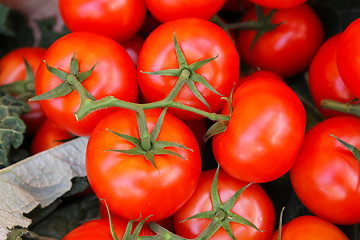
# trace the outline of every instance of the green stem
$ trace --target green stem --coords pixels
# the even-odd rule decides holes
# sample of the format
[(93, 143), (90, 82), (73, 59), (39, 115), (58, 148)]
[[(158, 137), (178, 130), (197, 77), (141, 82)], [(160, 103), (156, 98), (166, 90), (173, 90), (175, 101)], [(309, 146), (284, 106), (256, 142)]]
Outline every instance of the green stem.
[(321, 107), (325, 109), (328, 109), (336, 111), (350, 114), (360, 117), (360, 105), (356, 104), (350, 104), (338, 102), (333, 100), (326, 99), (321, 102)]
[(167, 96), (164, 100), (165, 101), (171, 101), (175, 99), (175, 98), (178, 94), (184, 85), (185, 85), (189, 78), (191, 73), (190, 70), (186, 69), (183, 69), (179, 78), (176, 83), (174, 87)]
[(219, 223), (219, 219), (213, 219), (209, 225), (199, 236), (194, 239), (197, 240), (206, 240), (213, 236), (215, 232), (219, 229), (221, 225)]
[(150, 150), (151, 149), (151, 145), (150, 136), (147, 125), (147, 123), (144, 110), (140, 107), (138, 111), (137, 112), (137, 116), (139, 128), (139, 133), (140, 137), (141, 147), (146, 151)]

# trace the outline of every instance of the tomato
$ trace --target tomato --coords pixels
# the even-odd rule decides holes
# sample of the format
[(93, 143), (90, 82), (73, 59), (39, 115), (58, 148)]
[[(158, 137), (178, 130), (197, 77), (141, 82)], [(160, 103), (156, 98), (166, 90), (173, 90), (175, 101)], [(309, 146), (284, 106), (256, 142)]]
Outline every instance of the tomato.
[[(90, 76), (81, 83), (97, 100), (110, 95), (125, 101), (134, 102), (137, 98), (138, 90), (138, 86), (136, 78), (136, 69), (134, 64), (129, 56), (122, 46), (112, 39), (102, 35), (86, 32), (77, 32), (68, 34), (54, 42), (46, 52), (44, 58), (49, 66), (60, 69), (69, 73), (70, 61), (74, 54), (78, 59), (80, 72), (88, 71), (96, 64), (97, 64)], [(101, 118), (108, 113), (114, 110), (114, 108), (102, 109), (91, 113), (79, 121), (75, 118), (75, 114), (80, 104), (80, 95), (75, 91), (64, 96), (48, 100), (43, 100), (39, 101), (42, 108), (47, 117), (56, 124), (65, 130), (75, 135), (84, 136), (88, 136)], [(63, 81), (48, 71), (44, 62), (40, 64), (35, 79), (35, 89), (37, 95), (47, 92), (60, 85)]]
[(345, 30), (342, 35), (338, 45), (337, 54), (337, 63), (339, 72), (341, 77), (345, 84), (358, 99), (360, 96), (360, 87), (358, 83), (360, 78), (360, 70), (359, 63), (358, 59), (360, 58), (360, 49), (357, 41), (355, 40), (358, 38), (360, 29), (360, 18), (351, 23)]
[[(111, 234), (109, 220), (107, 219), (95, 219), (97, 220), (92, 220), (85, 223), (76, 228), (67, 234), (62, 240), (100, 240), (98, 239), (105, 240), (114, 240)], [(115, 232), (118, 239), (122, 239), (124, 235), (128, 221), (118, 218), (113, 218), (112, 221)], [(143, 226), (140, 232), (139, 236), (151, 236), (156, 234), (150, 230), (147, 226)], [(134, 230), (136, 226), (134, 223), (133, 230)]]
[(145, 40), (141, 35), (136, 34), (133, 37), (126, 41), (122, 43), (122, 45), (130, 56), (133, 61), (135, 65), (137, 65), (139, 54), (142, 46)]
[[(195, 189), (201, 170), (201, 160), (199, 148), (196, 138), (188, 127), (181, 121), (170, 114), (166, 113), (160, 133), (157, 139), (163, 141), (177, 142), (193, 150), (176, 147), (166, 147), (165, 149), (171, 150), (181, 155), (184, 159), (174, 155), (164, 154), (154, 156), (157, 169), (142, 155), (129, 155), (121, 152), (107, 151), (113, 149), (125, 150), (134, 148), (133, 144), (109, 131), (109, 129), (115, 132), (129, 135), (138, 138), (139, 134), (135, 112), (125, 109), (121, 109), (103, 118), (95, 128), (91, 135), (87, 146), (86, 159), (87, 175), (91, 186), (99, 199), (105, 199), (111, 211), (128, 220), (151, 216), (148, 221), (155, 221), (169, 217), (183, 205), (190, 197)], [(145, 111), (149, 132), (153, 130), (161, 111), (157, 109)]]
[(290, 8), (295, 7), (306, 2), (308, 0), (248, 0), (260, 6), (264, 7), (280, 9)]
[[(237, 239), (268, 239), (273, 233), (275, 222), (275, 212), (273, 204), (268, 196), (259, 184), (253, 184), (242, 193), (230, 211), (250, 221), (261, 230), (265, 232), (260, 232), (250, 226), (246, 226), (238, 223), (229, 223), (236, 238)], [(209, 224), (211, 220), (203, 218), (193, 219), (182, 222), (184, 220), (198, 213), (212, 210), (213, 208), (211, 197), (211, 187), (215, 173), (215, 169), (202, 172), (198, 185), (192, 197), (180, 210), (176, 212), (174, 216), (175, 232), (179, 235), (183, 237), (192, 239), (198, 236)], [(222, 170), (219, 170), (218, 189), (222, 203), (226, 202), (237, 191), (249, 183), (240, 181), (231, 177)], [(223, 228), (220, 228), (210, 239), (214, 240), (217, 239), (231, 239)]]
[(120, 2), (116, 0), (79, 0), (75, 1), (69, 0), (59, 0), (59, 8), (61, 16), (69, 30), (73, 32), (80, 31), (87, 31), (106, 35), (114, 39), (119, 42), (122, 42), (127, 40), (134, 35), (135, 35), (142, 25), (145, 19), (146, 13), (146, 8), (144, 0), (123, 0)]
[(337, 116), (325, 120), (316, 125), (306, 133), (303, 144), (300, 150), (296, 161), (290, 172), (291, 182), (296, 193), (301, 201), (311, 212), (320, 217), (328, 220), (336, 224), (347, 225), (358, 223), (360, 222), (360, 186), (359, 182), (360, 176), (360, 164), (350, 151), (343, 146), (332, 134), (344, 141), (358, 148), (360, 147), (360, 119), (352, 116)]
[[(4, 56), (0, 59), (0, 85), (9, 84), (21, 80), (25, 80), (26, 76), (26, 70), (25, 66), (24, 59), (28, 62), (33, 72), (36, 73), (38, 67), (43, 58), (46, 49), (38, 47), (23, 47), (14, 50), (10, 52)], [(21, 117), (24, 122), (26, 126), (26, 135), (34, 135), (37, 130), (45, 119), (46, 118), (38, 102), (28, 102), (30, 108), (30, 112), (23, 115)]]
[[(296, 159), (297, 154), (302, 143), (305, 131), (306, 119), (305, 111), (301, 102), (295, 93), (284, 82), (270, 78), (256, 79), (248, 80), (238, 87), (233, 96), (233, 111), (228, 124), (226, 131), (220, 134), (215, 135), (213, 139), (213, 151), (216, 160), (227, 173), (235, 178), (248, 182), (266, 182), (274, 180), (280, 177), (290, 170)], [(229, 112), (228, 107), (225, 106), (222, 113), (227, 115)]]
[[(282, 227), (281, 240), (301, 240), (305, 239), (308, 240), (348, 240), (347, 236), (335, 225), (325, 220), (315, 216), (307, 215), (305, 216), (301, 216), (293, 219)], [(270, 240), (277, 240), (278, 235), (278, 231), (276, 231)]]
[(182, 18), (198, 18), (208, 20), (216, 14), (222, 8), (226, 1), (227, 0), (199, 0), (195, 1), (191, 0), (179, 0), (175, 1), (161, 0), (145, 0), (148, 9), (155, 18), (162, 22), (174, 20)]
[(338, 115), (344, 115), (344, 113), (339, 112), (332, 110), (325, 109), (321, 107), (321, 101), (325, 99), (329, 99), (344, 103), (350, 102), (356, 98), (352, 93), (349, 88), (345, 85), (339, 73), (336, 60), (336, 54), (338, 45), (341, 37), (341, 33), (335, 35), (326, 41), (315, 56), (310, 66), (309, 73), (309, 87), (314, 101), (317, 107), (322, 114), (326, 117), (330, 117)]
[[(138, 65), (138, 78), (141, 92), (146, 102), (152, 102), (164, 99), (172, 89), (177, 81), (177, 77), (153, 75), (143, 73), (175, 68), (179, 67), (175, 51), (173, 36), (175, 31), (177, 40), (185, 56), (186, 60), (189, 65), (197, 61), (215, 57), (217, 58), (199, 68), (196, 72), (206, 79), (218, 92), (225, 96), (229, 96), (230, 92), (239, 79), (239, 57), (235, 47), (230, 38), (225, 31), (216, 25), (206, 20), (191, 18), (186, 18), (167, 22), (161, 25), (152, 32), (145, 41), (139, 56)], [(183, 87), (175, 99), (175, 101), (206, 111), (216, 112), (220, 110), (225, 101), (221, 100), (221, 96), (211, 91), (199, 83), (195, 83), (196, 87), (209, 105), (211, 110), (194, 95), (187, 86)], [(169, 109), (169, 112), (182, 119), (191, 120), (202, 118), (202, 116), (182, 110), (174, 109)]]
[[(238, 35), (237, 47), (241, 59), (250, 66), (258, 67), (276, 72), (283, 77), (289, 77), (297, 74), (303, 71), (309, 66), (312, 59), (323, 42), (324, 36), (324, 30), (321, 21), (314, 11), (305, 3), (293, 8), (276, 10), (271, 21), (274, 24), (281, 24), (274, 29), (263, 34), (256, 42), (251, 50), (251, 46), (256, 34), (256, 30), (239, 30)], [(255, 8), (250, 8), (244, 15), (241, 22), (256, 20), (256, 15)], [(263, 13), (267, 16), (272, 9), (267, 8), (263, 8)]]
[(72, 136), (69, 132), (65, 131), (55, 124), (48, 119), (45, 119), (44, 121), (34, 136), (31, 145), (31, 154), (33, 155), (51, 148), (56, 146), (62, 144), (61, 140), (66, 140), (71, 138)]

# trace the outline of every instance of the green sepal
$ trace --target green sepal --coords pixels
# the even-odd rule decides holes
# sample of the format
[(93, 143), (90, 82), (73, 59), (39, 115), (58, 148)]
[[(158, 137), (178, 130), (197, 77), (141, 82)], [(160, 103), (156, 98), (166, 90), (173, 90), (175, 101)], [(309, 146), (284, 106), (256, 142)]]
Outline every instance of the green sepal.
[(206, 107), (210, 109), (210, 106), (209, 105), (201, 94), (196, 87), (195, 82), (191, 81), (189, 81), (188, 80), (187, 85), (194, 95), (205, 105), (206, 105)]
[(73, 87), (70, 85), (66, 83), (62, 83), (50, 91), (49, 91), (39, 95), (33, 97), (28, 100), (31, 101), (35, 101), (46, 100), (65, 96), (73, 91)]
[(179, 44), (176, 38), (175, 33), (174, 31), (173, 36), (173, 38), (176, 54), (180, 69), (190, 66), (187, 63), (185, 56), (182, 50), (181, 49)]
[(162, 70), (151, 72), (146, 72), (140, 71), (143, 73), (151, 75), (157, 75), (166, 76), (170, 76), (179, 77), (181, 74), (182, 70), (180, 69), (164, 69), (166, 70)]
[(331, 136), (335, 138), (344, 146), (350, 151), (352, 152), (354, 157), (360, 162), (360, 150), (358, 149), (354, 146), (344, 141), (332, 134), (330, 134)]
[(80, 83), (82, 82), (91, 75), (93, 71), (97, 65), (97, 62), (90, 70), (84, 71), (85, 72), (75, 74), (75, 75), (77, 79)]
[(54, 75), (60, 79), (65, 82), (69, 73), (63, 71), (59, 69), (49, 66), (46, 61), (44, 61), (46, 65), (47, 70)]
[(220, 134), (226, 131), (227, 127), (225, 125), (218, 121), (219, 122), (214, 123), (207, 131), (203, 137), (204, 141), (207, 141), (212, 137), (218, 134)]
[(113, 240), (119, 240), (118, 237), (117, 237), (114, 229), (112, 220), (110, 211), (107, 204), (106, 200), (103, 198), (99, 200), (102, 201), (105, 203), (105, 206), (107, 210), (109, 222), (110, 227), (110, 231), (113, 238)]
[(79, 74), (79, 65), (78, 60), (75, 56), (75, 52), (71, 60), (70, 65), (70, 72), (72, 75), (76, 75)]

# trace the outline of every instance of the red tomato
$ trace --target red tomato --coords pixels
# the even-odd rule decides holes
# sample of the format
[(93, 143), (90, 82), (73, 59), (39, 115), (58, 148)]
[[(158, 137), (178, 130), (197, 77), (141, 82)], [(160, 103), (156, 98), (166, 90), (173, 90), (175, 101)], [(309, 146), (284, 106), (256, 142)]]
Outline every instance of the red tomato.
[[(237, 239), (268, 239), (273, 233), (275, 222), (275, 214), (274, 207), (270, 199), (264, 190), (257, 184), (253, 184), (242, 193), (230, 211), (254, 223), (260, 230), (264, 230), (264, 232), (260, 232), (251, 227), (236, 223), (229, 223), (236, 238)], [(193, 219), (182, 222), (181, 221), (201, 212), (213, 210), (211, 196), (211, 187), (216, 170), (203, 171), (196, 189), (192, 197), (180, 210), (176, 212), (174, 216), (175, 232), (180, 236), (193, 239), (199, 235), (209, 224), (211, 220), (202, 218), (200, 219)], [(248, 183), (240, 181), (233, 178), (220, 169), (218, 181), (218, 189), (222, 203), (226, 202), (229, 198)], [(222, 227), (209, 239), (213, 240), (218, 239), (220, 240), (231, 239)]]
[[(289, 77), (297, 74), (303, 71), (309, 66), (312, 59), (323, 42), (324, 36), (324, 32), (322, 24), (315, 12), (306, 4), (302, 4), (294, 8), (278, 10), (274, 13), (272, 20), (273, 24), (281, 24), (273, 30), (265, 33), (260, 37), (251, 51), (251, 46), (256, 34), (256, 30), (240, 30), (238, 33), (237, 47), (241, 58), (246, 64), (264, 69), (271, 70), (279, 74), (283, 77)], [(256, 17), (255, 8), (250, 8), (242, 18), (241, 22), (250, 21), (255, 21)], [(264, 15), (268, 15), (272, 9), (267, 8), (263, 8)]]
[[(108, 219), (99, 219), (95, 220), (92, 220), (85, 223), (76, 228), (67, 234), (62, 240), (113, 240), (110, 229), (110, 225)], [(122, 239), (124, 235), (128, 222), (120, 218), (113, 218), (112, 221), (115, 232), (118, 239)], [(139, 236), (151, 236), (156, 234), (150, 230), (147, 226), (143, 226), (140, 232)], [(133, 231), (137, 225), (133, 224)]]
[[(200, 67), (196, 72), (205, 78), (217, 91), (227, 97), (239, 79), (239, 57), (235, 47), (230, 38), (225, 31), (216, 25), (206, 20), (191, 18), (186, 18), (164, 23), (152, 32), (145, 41), (139, 56), (138, 67), (138, 76), (140, 88), (146, 102), (152, 102), (164, 99), (172, 89), (178, 77), (153, 75), (142, 73), (142, 71), (146, 72), (150, 72), (168, 69), (178, 68), (179, 66), (176, 56), (173, 37), (174, 32), (181, 48), (189, 65), (197, 61), (219, 56), (216, 59)], [(175, 101), (206, 111), (216, 112), (220, 110), (225, 101), (221, 100), (221, 96), (214, 93), (206, 88), (201, 84), (195, 83), (197, 88), (209, 105), (211, 110), (204, 104), (191, 92), (186, 85), (182, 88)], [(169, 109), (169, 112), (182, 119), (191, 120), (198, 119), (203, 117), (199, 115), (185, 111), (181, 111), (177, 109)]]
[[(315, 216), (307, 215), (305, 216), (301, 216), (294, 219), (287, 223), (288, 224), (283, 225), (282, 229), (281, 240), (305, 240), (303, 239), (310, 240), (348, 240), (347, 236), (335, 225), (325, 220)], [(271, 240), (277, 240), (278, 234), (277, 230), (272, 237)]]
[(155, 18), (162, 22), (174, 20), (182, 18), (198, 18), (208, 20), (216, 14), (223, 6), (226, 0), (199, 0), (195, 1), (191, 0), (179, 0), (175, 1), (161, 0), (145, 0), (148, 9)]
[[(244, 82), (235, 92), (233, 98), (233, 103), (234, 109), (225, 132), (214, 136), (213, 141), (213, 150), (215, 158), (226, 172), (235, 178), (248, 182), (266, 182), (274, 180), (280, 177), (289, 171), (296, 159), (297, 154), (302, 143), (305, 131), (306, 119), (305, 111), (301, 102), (295, 93), (285, 84), (281, 81), (269, 78), (255, 79)], [(228, 115), (228, 107), (225, 106), (222, 113)]]
[[(39, 65), (43, 58), (46, 49), (38, 47), (25, 47), (23, 48), (19, 48), (10, 52), (4, 56), (0, 60), (0, 85), (8, 84), (17, 81), (21, 80), (25, 80), (26, 76), (26, 70), (25, 66), (24, 59), (28, 62), (34, 74), (35, 74)], [(31, 109), (29, 113), (22, 115), (22, 119), (26, 125), (26, 134), (31, 135), (35, 134), (35, 133), (45, 119), (46, 118), (38, 102), (28, 102)]]
[[(199, 148), (196, 138), (188, 127), (181, 121), (167, 112), (157, 140), (176, 142), (194, 150), (193, 151), (177, 147), (166, 147), (165, 149), (171, 150), (181, 155), (184, 159), (169, 154), (155, 155), (155, 162), (157, 169), (142, 155), (131, 155), (107, 150), (116, 149), (125, 150), (134, 148), (133, 144), (109, 131), (109, 130), (139, 138), (136, 115), (133, 111), (122, 109), (105, 117), (96, 127), (91, 135), (87, 146), (86, 161), (87, 175), (91, 186), (98, 197), (106, 200), (110, 210), (122, 217), (129, 220), (152, 215), (148, 220), (155, 221), (169, 217), (176, 211), (188, 200), (195, 189), (201, 170), (201, 160)], [(153, 130), (161, 111), (156, 109), (145, 111), (149, 132)]]
[(139, 54), (142, 46), (145, 40), (141, 35), (136, 34), (133, 37), (126, 41), (122, 43), (122, 45), (125, 49), (133, 61), (135, 65), (137, 65)]
[(144, 21), (146, 14), (146, 8), (144, 0), (124, 0), (120, 1), (114, 0), (78, 0), (74, 1), (70, 0), (59, 0), (59, 7), (62, 18), (71, 32), (80, 31), (87, 31), (106, 35), (120, 42), (125, 41), (137, 33)]
[(306, 133), (303, 144), (300, 150), (296, 161), (290, 172), (291, 182), (296, 193), (301, 201), (311, 212), (320, 217), (328, 220), (336, 224), (348, 225), (360, 223), (360, 186), (359, 182), (360, 176), (360, 164), (350, 151), (343, 146), (332, 134), (344, 141), (358, 148), (360, 147), (360, 119), (352, 116), (339, 116), (327, 119), (316, 125)]
[(337, 63), (339, 72), (341, 77), (345, 84), (357, 98), (360, 98), (360, 87), (359, 83), (360, 75), (360, 61), (357, 59), (360, 59), (360, 50), (359, 45), (357, 40), (359, 35), (360, 29), (360, 18), (351, 23), (345, 30), (342, 35), (338, 46), (337, 53)]
[(31, 154), (33, 155), (51, 148), (61, 144), (63, 143), (58, 141), (63, 140), (70, 139), (72, 136), (69, 132), (65, 131), (55, 124), (48, 119), (46, 119), (42, 124), (34, 136), (34, 137), (31, 144)]
[(306, 2), (308, 0), (248, 0), (260, 6), (264, 7), (280, 9), (290, 8), (295, 7), (301, 4)]
[[(49, 66), (60, 69), (66, 72), (70, 72), (70, 61), (74, 54), (78, 59), (80, 72), (88, 71), (96, 64), (97, 64), (90, 76), (82, 82), (84, 87), (97, 99), (111, 95), (122, 100), (134, 102), (137, 99), (138, 89), (135, 66), (131, 59), (122, 46), (112, 39), (105, 36), (93, 33), (83, 32), (71, 33), (59, 39), (52, 44), (47, 51), (44, 58)], [(53, 99), (40, 101), (41, 107), (48, 118), (65, 130), (75, 135), (84, 136), (88, 136), (101, 118), (108, 113), (114, 110), (113, 108), (99, 110), (91, 113), (80, 121), (75, 118), (75, 114), (80, 104), (80, 96), (76, 91), (72, 91), (71, 93), (65, 96)], [(35, 89), (37, 95), (47, 92), (64, 82), (58, 78), (47, 70), (44, 61), (39, 67), (35, 80)]]
[(325, 109), (321, 108), (321, 101), (325, 99), (329, 99), (344, 103), (350, 102), (356, 98), (351, 92), (349, 88), (345, 85), (339, 73), (336, 61), (336, 55), (338, 44), (341, 38), (341, 34), (337, 34), (326, 41), (315, 56), (310, 66), (309, 73), (309, 87), (314, 101), (317, 107), (322, 114), (326, 117), (330, 117), (340, 115), (344, 115), (344, 113), (338, 112), (333, 110)]

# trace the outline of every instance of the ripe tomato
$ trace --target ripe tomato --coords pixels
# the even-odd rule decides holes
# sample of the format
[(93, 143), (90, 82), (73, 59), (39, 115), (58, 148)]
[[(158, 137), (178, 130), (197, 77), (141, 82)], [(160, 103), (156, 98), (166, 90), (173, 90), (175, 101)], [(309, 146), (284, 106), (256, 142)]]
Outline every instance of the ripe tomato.
[(61, 144), (63, 143), (58, 141), (60, 140), (64, 140), (69, 139), (73, 136), (70, 133), (60, 128), (55, 124), (48, 119), (45, 119), (44, 121), (34, 136), (31, 145), (31, 154), (33, 155), (51, 148)]
[(304, 141), (296, 161), (290, 172), (291, 182), (296, 193), (301, 201), (311, 212), (320, 217), (328, 220), (336, 224), (348, 225), (360, 222), (360, 186), (359, 182), (360, 176), (360, 164), (350, 151), (343, 146), (332, 134), (344, 141), (358, 148), (360, 147), (360, 119), (352, 116), (337, 116), (325, 120), (316, 125), (307, 132), (305, 136)]
[(144, 21), (146, 14), (146, 8), (144, 0), (124, 0), (120, 1), (114, 0), (78, 0), (74, 1), (70, 0), (59, 0), (59, 8), (62, 18), (71, 32), (80, 31), (87, 31), (106, 35), (114, 39), (119, 42), (125, 41), (137, 33)]
[[(133, 144), (109, 131), (109, 130), (139, 138), (139, 132), (137, 124), (136, 113), (129, 110), (121, 109), (103, 118), (95, 128), (91, 135), (87, 146), (86, 161), (87, 175), (91, 186), (98, 197), (106, 200), (110, 210), (122, 217), (130, 220), (150, 216), (149, 221), (155, 221), (169, 217), (183, 205), (190, 197), (195, 189), (201, 170), (201, 160), (199, 148), (196, 138), (188, 127), (181, 121), (170, 114), (166, 113), (158, 140), (174, 142), (181, 144), (193, 150), (176, 147), (166, 147), (165, 149), (172, 150), (186, 159), (167, 154), (154, 155), (157, 170), (143, 155), (129, 155), (121, 152), (107, 151), (112, 149), (125, 150), (134, 148)], [(161, 111), (157, 109), (145, 111), (149, 130), (151, 133), (157, 121)]]
[(198, 18), (208, 20), (216, 14), (223, 6), (226, 0), (199, 0), (195, 1), (191, 0), (179, 0), (175, 1), (161, 0), (145, 0), (148, 9), (155, 18), (162, 22), (174, 20), (182, 18)]
[[(308, 215), (304, 216), (301, 216), (294, 219), (289, 222), (282, 227), (281, 240), (305, 240), (303, 239), (310, 240), (348, 240), (347, 236), (335, 225), (325, 220), (315, 216)], [(278, 235), (278, 231), (276, 231), (270, 240), (277, 240)]]
[(308, 0), (248, 0), (260, 6), (264, 7), (280, 9), (290, 8), (295, 7), (301, 4), (306, 2)]
[(321, 101), (325, 99), (329, 99), (344, 103), (350, 102), (356, 98), (352, 93), (349, 88), (345, 85), (339, 73), (336, 61), (336, 54), (339, 42), (341, 37), (341, 33), (334, 36), (327, 40), (319, 50), (312, 61), (309, 71), (309, 87), (314, 101), (317, 107), (322, 114), (326, 117), (330, 117), (340, 115), (344, 115), (344, 113), (339, 112), (332, 110), (325, 109), (321, 107)]
[[(275, 222), (275, 212), (274, 207), (270, 199), (264, 190), (257, 184), (253, 184), (242, 193), (230, 211), (250, 221), (261, 230), (265, 232), (260, 232), (250, 226), (246, 226), (238, 223), (229, 223), (236, 238), (237, 239), (269, 239), (273, 233)], [(198, 213), (212, 210), (213, 208), (211, 197), (211, 187), (215, 173), (215, 169), (202, 172), (199, 182), (195, 191), (191, 198), (180, 210), (176, 212), (174, 216), (175, 232), (179, 235), (183, 237), (192, 239), (196, 237), (209, 225), (211, 220), (203, 218), (189, 220), (180, 222)], [(239, 190), (247, 184), (247, 182), (240, 181), (231, 177), (222, 170), (219, 170), (218, 189), (222, 203), (226, 202), (229, 199)], [(222, 240), (231, 239), (223, 228), (220, 228), (210, 239), (214, 240), (217, 239)]]
[[(295, 161), (305, 133), (306, 117), (304, 108), (301, 102), (295, 93), (284, 83), (278, 80), (270, 78), (256, 78), (247, 81), (240, 85), (235, 92), (233, 98), (233, 111), (225, 132), (215, 135), (213, 139), (213, 150), (215, 158), (221, 166), (227, 173), (235, 178), (248, 182), (266, 182), (274, 180), (280, 177), (288, 171)], [(229, 112), (228, 107), (225, 106), (222, 113), (227, 115)]]
[[(279, 74), (283, 77), (289, 77), (297, 74), (303, 71), (309, 66), (312, 59), (323, 42), (324, 36), (324, 30), (321, 21), (313, 10), (306, 4), (302, 4), (296, 7), (287, 9), (276, 10), (271, 21), (274, 24), (281, 24), (274, 29), (265, 33), (259, 38), (251, 50), (251, 46), (256, 34), (256, 30), (239, 30), (238, 37), (237, 46), (241, 59), (250, 66), (254, 66), (273, 71)], [(255, 8), (250, 8), (244, 15), (241, 22), (256, 20), (256, 15)], [(267, 8), (263, 8), (263, 13), (267, 16), (272, 9)]]
[[(141, 92), (146, 102), (152, 102), (164, 99), (172, 89), (177, 81), (177, 77), (153, 75), (142, 73), (162, 70), (178, 68), (179, 66), (176, 56), (173, 37), (174, 33), (189, 65), (197, 61), (215, 57), (217, 58), (199, 68), (196, 72), (205, 78), (217, 91), (225, 96), (229, 96), (232, 89), (239, 79), (239, 57), (235, 47), (230, 38), (225, 31), (216, 25), (206, 20), (191, 18), (185, 18), (164, 23), (152, 32), (145, 41), (139, 56), (138, 65), (138, 77)], [(195, 83), (198, 90), (210, 106), (211, 110), (194, 95), (187, 86), (183, 87), (175, 99), (175, 101), (206, 111), (216, 112), (220, 110), (225, 101), (221, 100), (221, 96), (211, 91), (199, 83)], [(176, 109), (169, 109), (169, 112), (182, 119), (191, 120), (202, 118), (200, 115)]]
[[(137, 99), (138, 89), (135, 66), (131, 59), (122, 46), (112, 39), (102, 35), (86, 32), (78, 32), (68, 34), (54, 42), (47, 51), (44, 58), (49, 66), (60, 69), (66, 72), (70, 73), (70, 61), (74, 54), (78, 59), (80, 72), (88, 71), (96, 64), (97, 64), (90, 76), (82, 82), (83, 86), (97, 99), (111, 95), (122, 100), (134, 102)], [(75, 91), (72, 92), (62, 97), (46, 100), (41, 100), (40, 104), (47, 117), (56, 124), (65, 130), (75, 135), (84, 136), (88, 136), (101, 118), (108, 113), (114, 110), (113, 108), (99, 110), (91, 113), (80, 121), (75, 118), (75, 114), (80, 104), (80, 95)], [(35, 80), (35, 89), (37, 95), (47, 92), (64, 82), (48, 71), (44, 62), (40, 64)]]
[(352, 22), (345, 30), (342, 35), (338, 46), (337, 55), (337, 63), (339, 72), (341, 77), (345, 84), (357, 98), (360, 98), (360, 85), (358, 84), (360, 77), (360, 64), (358, 59), (360, 58), (360, 50), (357, 39), (358, 39), (360, 28), (360, 17), (358, 19)]
[[(43, 58), (46, 49), (38, 47), (22, 47), (24, 48), (19, 48), (12, 51), (7, 54), (0, 59), (0, 85), (9, 84), (21, 80), (25, 80), (26, 76), (26, 70), (25, 66), (24, 59), (28, 62), (33, 72), (36, 73), (38, 67)], [(26, 135), (33, 135), (37, 130), (45, 119), (46, 118), (38, 102), (28, 102), (31, 109), (29, 113), (22, 115), (22, 119), (26, 125)]]
[[(114, 240), (111, 234), (109, 220), (104, 218), (105, 219), (98, 219), (89, 221), (81, 225), (70, 232), (61, 240)], [(128, 222), (120, 218), (113, 218), (112, 221), (115, 232), (118, 239), (122, 239), (124, 235)], [(155, 235), (154, 231), (153, 233), (145, 224), (141, 230), (139, 236), (150, 236)], [(133, 226), (133, 230), (136, 228), (136, 222)]]

